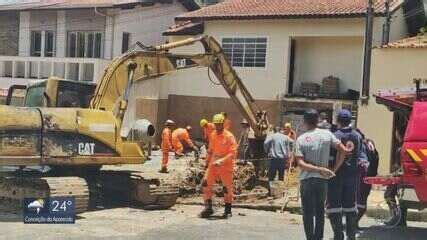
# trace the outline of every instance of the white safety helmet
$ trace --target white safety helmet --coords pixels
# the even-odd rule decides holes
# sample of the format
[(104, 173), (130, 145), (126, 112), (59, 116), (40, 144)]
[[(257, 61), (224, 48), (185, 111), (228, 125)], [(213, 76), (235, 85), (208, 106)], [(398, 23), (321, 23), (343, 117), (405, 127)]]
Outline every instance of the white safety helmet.
[(169, 119), (165, 121), (165, 125), (175, 125), (175, 122)]

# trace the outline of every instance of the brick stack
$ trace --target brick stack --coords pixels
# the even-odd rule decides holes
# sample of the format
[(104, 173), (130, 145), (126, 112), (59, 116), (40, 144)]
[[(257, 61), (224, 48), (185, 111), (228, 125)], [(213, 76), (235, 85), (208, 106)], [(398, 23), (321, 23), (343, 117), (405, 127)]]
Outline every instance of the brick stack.
[(328, 97), (335, 97), (339, 96), (339, 78), (333, 76), (329, 76), (322, 79), (322, 95)]
[(305, 96), (318, 96), (320, 91), (320, 85), (316, 83), (308, 82), (302, 82), (301, 85), (300, 90), (300, 94), (304, 95)]

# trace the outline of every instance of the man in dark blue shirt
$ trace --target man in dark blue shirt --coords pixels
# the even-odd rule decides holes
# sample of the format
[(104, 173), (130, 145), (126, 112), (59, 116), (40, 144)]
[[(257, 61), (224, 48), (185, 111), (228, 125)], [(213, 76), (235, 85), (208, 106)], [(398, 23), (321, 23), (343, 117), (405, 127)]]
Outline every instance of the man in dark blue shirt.
[(358, 180), (358, 162), (360, 157), (361, 147), (361, 136), (350, 126), (351, 120), (351, 112), (344, 109), (339, 112), (337, 117), (338, 129), (334, 134), (351, 152), (346, 154), (338, 153), (337, 154), (332, 166), (335, 173), (336, 177), (330, 179), (329, 181), (327, 203), (327, 210), (334, 234), (334, 239), (339, 240), (344, 239), (342, 217), (344, 213), (346, 220), (346, 231), (347, 239), (355, 239), (356, 231), (357, 208), (356, 207), (356, 188)]

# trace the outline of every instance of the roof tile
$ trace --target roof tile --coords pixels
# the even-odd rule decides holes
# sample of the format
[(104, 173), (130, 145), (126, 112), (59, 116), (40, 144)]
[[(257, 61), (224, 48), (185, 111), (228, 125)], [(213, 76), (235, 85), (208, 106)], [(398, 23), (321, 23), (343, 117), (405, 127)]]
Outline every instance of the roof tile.
[(395, 41), (381, 47), (382, 48), (427, 48), (427, 35), (422, 35), (420, 36), (419, 36), (408, 38), (403, 39)]
[[(226, 0), (224, 2), (206, 7), (199, 10), (183, 14), (175, 18), (178, 20), (184, 20), (201, 19), (205, 20), (226, 19), (245, 19), (262, 18), (260, 19), (303, 17), (307, 16), (318, 17), (345, 16), (361, 16), (366, 12), (367, 4), (367, 0)], [(376, 13), (383, 13), (385, 10), (385, 0), (375, 0), (374, 8)], [(393, 10), (402, 4), (402, 0), (391, 0), (391, 9)]]

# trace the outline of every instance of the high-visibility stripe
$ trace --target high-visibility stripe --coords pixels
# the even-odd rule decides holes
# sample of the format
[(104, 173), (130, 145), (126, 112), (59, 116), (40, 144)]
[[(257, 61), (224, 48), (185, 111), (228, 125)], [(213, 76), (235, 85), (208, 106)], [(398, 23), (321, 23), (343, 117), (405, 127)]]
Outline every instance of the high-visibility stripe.
[(347, 208), (342, 208), (343, 213), (344, 212), (348, 212), (346, 213), (351, 212), (356, 212), (357, 210), (356, 205), (355, 207)]
[(340, 213), (342, 212), (342, 208), (328, 208), (324, 211), (328, 214), (336, 213)]
[(413, 160), (417, 162), (421, 162), (422, 160), (416, 153), (414, 150), (410, 149), (406, 149), (407, 153), (410, 155)]
[(365, 205), (357, 204), (357, 208), (365, 209), (368, 207)]
[(427, 149), (420, 149), (421, 153), (426, 157), (427, 157)]

